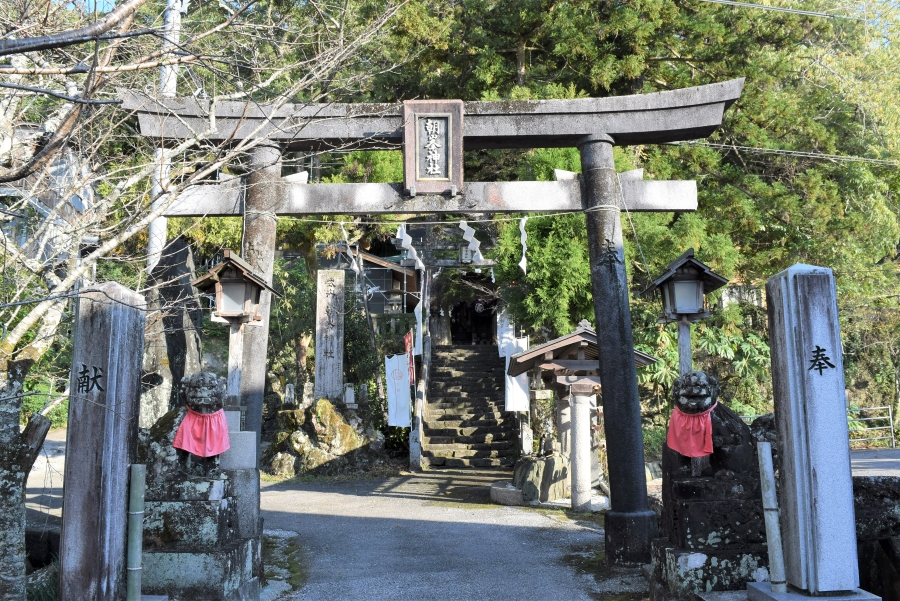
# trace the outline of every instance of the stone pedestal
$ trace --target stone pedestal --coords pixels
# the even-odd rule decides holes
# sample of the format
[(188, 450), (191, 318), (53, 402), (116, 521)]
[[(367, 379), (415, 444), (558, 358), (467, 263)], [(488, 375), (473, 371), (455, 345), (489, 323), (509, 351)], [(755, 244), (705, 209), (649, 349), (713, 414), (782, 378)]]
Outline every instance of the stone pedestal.
[(257, 457), (256, 432), (240, 431), (229, 431), (230, 444), (230, 448), (220, 456), (220, 467), (224, 470), (255, 469), (257, 466)]
[[(786, 592), (772, 592), (770, 583), (766, 582), (756, 582), (748, 584), (747, 595), (748, 601), (813, 601), (823, 597), (814, 597), (798, 592), (790, 590)], [(827, 596), (828, 601), (880, 601), (880, 597), (858, 588), (840, 594)]]
[[(171, 448), (171, 440), (180, 421), (177, 415), (168, 420), (164, 417), (150, 433), (151, 442), (144, 445), (144, 460), (158, 464), (148, 471), (154, 476), (148, 482), (145, 510), (143, 557), (143, 590), (148, 593), (169, 595), (175, 598), (196, 601), (258, 601), (262, 571), (261, 543), (260, 488), (255, 431), (240, 431), (240, 411), (226, 411), (231, 448), (217, 458), (199, 459)], [(193, 466), (192, 477), (186, 480), (178, 462), (188, 462)]]
[(651, 596), (655, 601), (672, 598), (690, 600), (702, 592), (744, 590), (749, 582), (768, 580), (768, 560), (758, 470), (752, 436), (748, 427), (726, 406), (720, 402), (711, 413), (711, 420), (714, 451), (699, 476), (695, 477), (691, 459), (671, 450), (667, 445), (663, 447), (662, 476), (663, 510), (660, 523), (661, 537), (652, 542), (651, 570), (652, 576)]
[(259, 579), (262, 569), (259, 505), (258, 471), (254, 469), (212, 473), (207, 478), (195, 478), (188, 482), (181, 482), (176, 486), (155, 486), (149, 489), (145, 509), (142, 588), (144, 592), (194, 601), (253, 601), (259, 599)]

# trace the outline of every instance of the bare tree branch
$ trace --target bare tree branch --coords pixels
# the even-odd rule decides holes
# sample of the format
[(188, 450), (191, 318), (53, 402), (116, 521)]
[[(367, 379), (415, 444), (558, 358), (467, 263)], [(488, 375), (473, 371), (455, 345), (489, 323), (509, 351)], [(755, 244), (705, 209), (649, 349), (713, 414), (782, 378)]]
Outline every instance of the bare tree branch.
[(66, 100), (70, 102), (85, 104), (121, 104), (123, 100), (92, 100), (70, 96), (51, 90), (2, 82), (0, 82), (0, 87), (32, 92), (39, 94), (43, 94)]
[[(142, 6), (148, 0), (128, 0), (99, 20), (85, 27), (40, 37), (0, 40), (0, 56), (64, 47), (94, 40), (114, 27), (121, 21)], [(152, 30), (144, 30), (123, 34), (116, 34), (116, 37), (142, 35), (152, 32)]]

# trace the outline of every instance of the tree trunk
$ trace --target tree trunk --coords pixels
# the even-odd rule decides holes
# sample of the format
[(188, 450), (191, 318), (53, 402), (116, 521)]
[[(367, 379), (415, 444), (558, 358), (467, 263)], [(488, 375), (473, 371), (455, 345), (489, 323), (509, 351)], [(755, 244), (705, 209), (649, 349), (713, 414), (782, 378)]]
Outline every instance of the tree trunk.
[(12, 353), (0, 355), (0, 601), (25, 601), (25, 570), (26, 558), (25, 535), (25, 486), (30, 468), (47, 432), (46, 424), (39, 417), (25, 433), (20, 435), (19, 426), (23, 397), (23, 383), (31, 368), (49, 348), (55, 339), (56, 330), (60, 322), (65, 301), (60, 300), (53, 303), (41, 319), (41, 325), (34, 340), (18, 353), (18, 359), (14, 361), (7, 358)]
[(26, 576), (25, 571), (25, 482), (27, 475), (24, 468), (25, 450), (19, 431), (19, 424), (22, 401), (22, 387), (25, 376), (33, 363), (29, 360), (21, 362), (10, 362), (8, 373), (0, 372), (0, 598), (4, 601), (24, 601)]
[(522, 37), (518, 42), (516, 50), (517, 66), (517, 85), (520, 87), (525, 87), (526, 83), (526, 40)]

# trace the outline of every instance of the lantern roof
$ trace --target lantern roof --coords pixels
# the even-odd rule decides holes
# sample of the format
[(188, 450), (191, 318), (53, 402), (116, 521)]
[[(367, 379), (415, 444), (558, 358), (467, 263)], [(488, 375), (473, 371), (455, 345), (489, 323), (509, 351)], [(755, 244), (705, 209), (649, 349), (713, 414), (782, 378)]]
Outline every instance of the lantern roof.
[(215, 284), (219, 282), (221, 273), (230, 268), (235, 270), (246, 280), (268, 291), (277, 297), (281, 297), (270, 285), (266, 283), (265, 279), (254, 270), (251, 265), (242, 259), (238, 254), (226, 249), (224, 252), (224, 260), (215, 265), (204, 275), (192, 281), (191, 284), (201, 291), (204, 291), (215, 287)]
[(667, 266), (665, 271), (655, 279), (647, 289), (641, 292), (641, 296), (649, 295), (670, 280), (678, 276), (693, 275), (703, 282), (704, 294), (708, 294), (727, 284), (730, 280), (712, 271), (710, 267), (695, 258), (693, 248), (690, 248)]
[[(590, 370), (599, 369), (597, 334), (586, 320), (582, 320), (576, 329), (571, 333), (521, 352), (511, 355), (507, 372), (509, 376), (517, 376), (537, 366), (557, 360), (565, 361), (576, 358), (579, 350), (583, 350), (583, 361), (597, 363)], [(658, 358), (634, 349), (634, 356), (637, 367), (644, 367), (658, 361)]]

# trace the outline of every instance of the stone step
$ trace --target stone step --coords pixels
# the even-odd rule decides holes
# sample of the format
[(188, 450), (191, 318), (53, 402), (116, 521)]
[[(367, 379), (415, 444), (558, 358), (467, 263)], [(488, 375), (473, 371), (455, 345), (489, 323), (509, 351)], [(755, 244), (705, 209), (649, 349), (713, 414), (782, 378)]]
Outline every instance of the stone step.
[(447, 394), (457, 394), (462, 391), (473, 392), (481, 391), (487, 394), (492, 394), (504, 392), (505, 386), (496, 381), (500, 378), (492, 378), (475, 381), (464, 381), (459, 378), (449, 378), (445, 380), (431, 381), (429, 390), (432, 395)]
[(467, 427), (454, 428), (450, 427), (446, 428), (430, 428), (426, 426), (424, 430), (425, 437), (482, 437), (485, 442), (490, 442), (485, 439), (489, 434), (496, 438), (503, 435), (507, 435), (512, 436), (511, 427), (495, 426)]
[(448, 392), (438, 391), (431, 391), (428, 397), (428, 405), (439, 403), (501, 403), (505, 398), (505, 391), (497, 390), (482, 390), (478, 391), (452, 391)]
[(479, 364), (493, 368), (500, 366), (505, 366), (505, 358), (499, 357), (495, 355), (481, 355), (477, 354), (463, 355), (444, 355), (438, 354), (432, 356), (432, 366), (439, 364), (447, 365), (454, 364)]
[(433, 421), (426, 419), (424, 422), (426, 430), (431, 429), (442, 429), (453, 428), (457, 429), (475, 427), (503, 427), (505, 419), (460, 419), (456, 420), (450, 419)]
[[(430, 397), (427, 406), (427, 410), (432, 410), (476, 408), (487, 411), (502, 411), (505, 406), (505, 401), (502, 397), (482, 396), (463, 397), (457, 396), (448, 396), (439, 395)], [(473, 414), (478, 411), (472, 411)]]
[(502, 381), (503, 373), (491, 373), (487, 372), (482, 374), (472, 371), (449, 370), (439, 373), (433, 373), (430, 378), (431, 384), (446, 385), (490, 385), (494, 386), (499, 385)]
[(441, 451), (436, 451), (428, 449), (422, 451), (423, 456), (432, 458), (436, 457), (449, 458), (467, 458), (471, 459), (480, 458), (512, 458), (515, 450), (475, 450), (461, 449)]
[(505, 364), (495, 364), (482, 360), (474, 360), (470, 362), (453, 361), (445, 362), (434, 362), (431, 366), (433, 374), (443, 374), (449, 372), (465, 372), (466, 374), (495, 373), (505, 372)]
[(476, 458), (472, 459), (466, 458), (449, 458), (438, 457), (429, 459), (429, 463), (431, 467), (439, 468), (443, 467), (450, 468), (478, 467), (482, 468), (487, 467), (512, 467), (515, 463), (515, 458)]
[(445, 380), (437, 380), (430, 383), (432, 393), (445, 392), (450, 393), (455, 392), (479, 390), (502, 391), (506, 387), (497, 382), (498, 378), (493, 378), (470, 381), (466, 381), (461, 378), (449, 378)]
[(502, 440), (489, 443), (484, 442), (463, 444), (464, 443), (450, 444), (430, 444), (426, 445), (428, 451), (474, 450), (478, 451), (491, 450), (496, 450), (500, 451), (514, 448), (515, 444), (513, 440)]
[(506, 413), (500, 406), (472, 407), (457, 407), (459, 406), (440, 408), (434, 409), (429, 406), (425, 412), (425, 417), (426, 421), (433, 421), (445, 419), (445, 416), (452, 416), (459, 419), (472, 419), (482, 417), (494, 419), (501, 419), (505, 417)]
[(500, 442), (513, 442), (515, 438), (511, 430), (497, 433), (492, 433), (485, 435), (455, 435), (451, 434), (435, 435), (424, 435), (423, 448), (427, 448), (433, 445), (460, 445), (462, 446), (474, 444), (494, 444)]
[(475, 351), (484, 350), (485, 352), (489, 351), (497, 355), (497, 344), (436, 344), (434, 347), (435, 352), (439, 352), (444, 353), (444, 352), (463, 351), (469, 349)]
[(514, 430), (515, 422), (504, 410), (505, 382), (505, 361), (498, 355), (496, 346), (451, 345), (433, 348), (432, 367), (424, 424), (423, 455), (433, 467), (512, 467), (517, 453)]
[(471, 353), (469, 354), (433, 354), (432, 359), (432, 366), (437, 362), (446, 363), (454, 362), (463, 363), (467, 363), (479, 361), (492, 365), (505, 364), (505, 359), (494, 354), (487, 354)]

